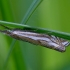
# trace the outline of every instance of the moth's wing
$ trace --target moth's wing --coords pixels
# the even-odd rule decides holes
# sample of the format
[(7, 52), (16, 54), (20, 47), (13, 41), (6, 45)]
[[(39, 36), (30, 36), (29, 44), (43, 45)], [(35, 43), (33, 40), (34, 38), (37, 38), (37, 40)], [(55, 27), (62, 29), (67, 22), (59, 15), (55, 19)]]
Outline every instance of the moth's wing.
[[(66, 48), (65, 47), (69, 45), (69, 42), (66, 40), (58, 37), (52, 36), (48, 37), (49, 40), (40, 40), (42, 46), (44, 46), (48, 48), (54, 49), (61, 52), (64, 52)], [(46, 36), (45, 38), (47, 39)]]
[(66, 40), (61, 38), (62, 45), (66, 47), (66, 46), (70, 45), (70, 42)]
[(70, 43), (70, 42), (62, 38), (57, 37), (53, 36), (51, 38), (52, 41), (60, 45), (64, 46), (64, 47), (69, 45)]
[(53, 49), (58, 51), (63, 52), (65, 51), (65, 47), (52, 42), (48, 42), (50, 43), (44, 41), (40, 41), (42, 46), (46, 47), (47, 48)]

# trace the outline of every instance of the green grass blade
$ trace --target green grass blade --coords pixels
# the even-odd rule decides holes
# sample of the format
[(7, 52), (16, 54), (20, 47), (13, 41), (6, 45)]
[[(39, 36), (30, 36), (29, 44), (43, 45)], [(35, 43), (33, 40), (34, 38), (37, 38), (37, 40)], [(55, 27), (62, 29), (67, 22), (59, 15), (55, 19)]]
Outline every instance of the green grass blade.
[(8, 53), (7, 57), (4, 63), (3, 70), (6, 68), (8, 61), (10, 54), (12, 51), (14, 47), (14, 45), (16, 41), (14, 38), (10, 47), (10, 49)]
[(23, 19), (21, 23), (22, 24), (26, 24), (30, 17), (39, 5), (43, 0), (34, 0), (30, 6)]
[(37, 27), (39, 28), (35, 27), (33, 27), (26, 25), (13, 23), (11, 22), (0, 21), (0, 24), (8, 25), (9, 26), (13, 26), (19, 28), (23, 29), (22, 28), (29, 30), (30, 28), (30, 30), (34, 30), (35, 32), (40, 33), (52, 35), (60, 37), (66, 39), (70, 40), (70, 33), (62, 32), (54, 30), (47, 29), (41, 28)]
[[(30, 7), (29, 8), (25, 16), (21, 22), (21, 24), (26, 24), (28, 20), (32, 14), (41, 2), (43, 0), (34, 0)], [(4, 64), (4, 68), (5, 68), (9, 58), (12, 51), (14, 47), (14, 45), (16, 41), (17, 40), (13, 41), (12, 41), (8, 55)], [(12, 24), (12, 23), (11, 22), (11, 24)], [(12, 46), (12, 44), (13, 44), (13, 45)]]

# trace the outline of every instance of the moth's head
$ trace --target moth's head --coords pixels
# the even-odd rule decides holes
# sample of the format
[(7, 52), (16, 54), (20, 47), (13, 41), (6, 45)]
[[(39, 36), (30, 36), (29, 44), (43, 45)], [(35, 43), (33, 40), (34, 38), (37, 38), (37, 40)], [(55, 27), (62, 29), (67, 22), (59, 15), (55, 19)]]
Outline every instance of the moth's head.
[(1, 30), (1, 32), (7, 35), (11, 35), (12, 33), (12, 31), (10, 30)]

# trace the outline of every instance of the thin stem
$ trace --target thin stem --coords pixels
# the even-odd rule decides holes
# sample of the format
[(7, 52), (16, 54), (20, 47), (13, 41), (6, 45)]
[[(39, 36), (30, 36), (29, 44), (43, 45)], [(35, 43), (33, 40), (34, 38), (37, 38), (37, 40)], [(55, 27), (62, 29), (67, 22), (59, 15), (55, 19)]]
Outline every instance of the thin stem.
[[(30, 7), (29, 8), (26, 14), (25, 15), (25, 16), (22, 20), (20, 24), (18, 24), (18, 26), (22, 24), (26, 24), (30, 17), (38, 6), (41, 2), (43, 0), (34, 0)], [(4, 69), (7, 65), (7, 63), (11, 53), (14, 47), (14, 45), (16, 41), (17, 40), (13, 40), (10, 46), (10, 50), (9, 51), (6, 59), (3, 67)], [(5, 24), (3, 23), (8, 24), (13, 24), (10, 22), (0, 21), (0, 23), (2, 23)], [(15, 22), (14, 25), (16, 24)]]
[(66, 39), (70, 40), (70, 33), (62, 32), (54, 30), (47, 29), (41, 28), (37, 27), (39, 28), (30, 26), (27, 25), (14, 23), (10, 22), (0, 21), (0, 24), (2, 24), (15, 27), (20, 28), (22, 28), (28, 30), (32, 30), (38, 33), (40, 33), (52, 35)]
[(6, 68), (8, 61), (9, 58), (11, 53), (14, 48), (14, 45), (16, 41), (14, 38), (11, 44), (10, 49), (7, 56), (3, 66), (3, 69), (1, 70), (4, 70)]

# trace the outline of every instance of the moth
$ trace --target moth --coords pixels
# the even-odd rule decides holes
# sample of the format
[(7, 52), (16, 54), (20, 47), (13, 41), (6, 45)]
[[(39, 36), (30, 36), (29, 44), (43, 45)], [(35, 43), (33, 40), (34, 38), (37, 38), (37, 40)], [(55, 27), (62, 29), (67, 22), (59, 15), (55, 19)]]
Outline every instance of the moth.
[(1, 32), (16, 39), (19, 40), (25, 41), (36, 45), (40, 45), (45, 47), (48, 48), (53, 49), (60, 52), (65, 52), (66, 48), (66, 46), (70, 45), (70, 42), (64, 39), (57, 37), (56, 37), (53, 35), (40, 34), (38, 33), (27, 30), (17, 29), (11, 29), (3, 25), (0, 25), (6, 28), (6, 30), (0, 30), (0, 32)]

